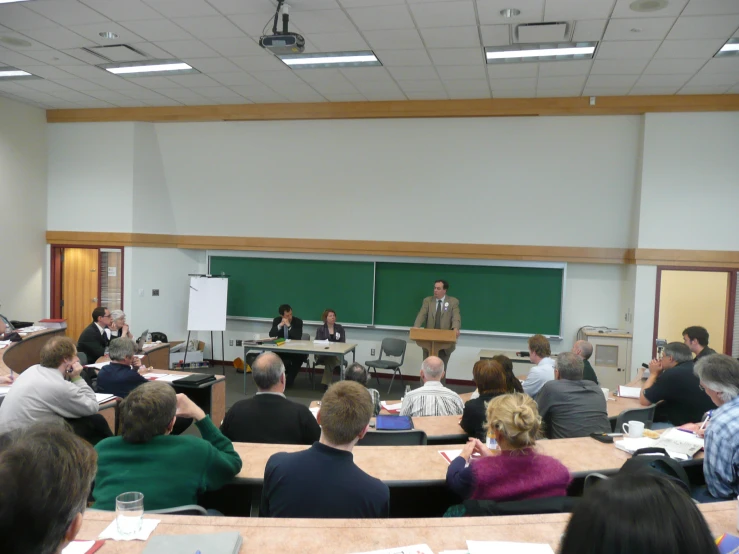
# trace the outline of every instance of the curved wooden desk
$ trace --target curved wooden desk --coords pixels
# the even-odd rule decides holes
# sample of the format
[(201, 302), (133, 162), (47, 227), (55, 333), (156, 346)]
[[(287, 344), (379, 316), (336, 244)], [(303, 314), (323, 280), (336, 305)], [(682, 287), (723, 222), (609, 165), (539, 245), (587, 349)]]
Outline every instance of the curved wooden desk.
[(47, 341), (56, 336), (64, 336), (66, 329), (47, 329), (32, 333), (24, 337), (22, 341), (10, 345), (0, 350), (0, 375), (8, 375), (11, 370), (16, 373), (21, 373), (30, 367), (40, 362), (40, 351)]
[[(268, 552), (280, 552), (286, 554), (342, 554), (394, 548), (422, 543), (428, 544), (433, 552), (448, 550), (466, 550), (466, 540), (547, 543), (556, 551), (571, 514), (552, 514), (517, 516), (448, 518), (392, 519), (278, 519), (156, 515), (145, 515), (145, 518), (162, 520), (152, 535), (200, 534), (236, 531), (244, 538), (239, 553)], [(736, 501), (699, 505), (714, 535), (725, 533), (736, 534)], [(94, 540), (114, 519), (114, 513), (87, 510), (78, 540)], [(106, 540), (99, 553), (137, 554), (143, 552), (147, 544), (143, 541), (115, 542)]]

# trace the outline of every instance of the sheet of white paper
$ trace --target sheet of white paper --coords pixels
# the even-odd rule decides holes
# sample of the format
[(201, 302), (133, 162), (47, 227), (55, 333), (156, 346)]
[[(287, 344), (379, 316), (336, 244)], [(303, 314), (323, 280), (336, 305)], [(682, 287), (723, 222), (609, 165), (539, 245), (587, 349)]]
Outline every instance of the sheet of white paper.
[(493, 541), (472, 541), (468, 540), (467, 543), (469, 554), (554, 554), (554, 552), (548, 544), (528, 543)]
[(618, 386), (618, 396), (626, 398), (633, 398), (637, 399), (640, 398), (641, 391), (642, 389), (638, 387), (634, 387)]
[(389, 411), (398, 411), (402, 408), (402, 403), (393, 403), (395, 404), (388, 403), (384, 401), (381, 401), (381, 407), (382, 407)]
[(96, 398), (99, 404), (105, 403), (106, 402), (116, 397), (114, 396), (116, 395), (108, 394), (96, 393)]
[(183, 378), (188, 376), (186, 375), (167, 374), (155, 373), (144, 374), (145, 378), (149, 380), (154, 380), (166, 382), (172, 382)]
[(323, 345), (329, 345), (329, 341), (327, 339), (325, 340), (314, 340), (313, 342), (314, 344)]
[(446, 551), (442, 551), (438, 553), (440, 554), (469, 554), (469, 550), (448, 550)]
[(124, 541), (139, 540), (147, 541), (149, 537), (160, 521), (156, 519), (143, 519), (141, 529), (136, 534), (128, 536), (122, 536), (118, 533), (116, 521), (114, 519), (109, 525), (97, 538), (101, 540), (110, 539), (117, 541), (122, 540)]
[(3, 396), (9, 393), (11, 387), (0, 387), (0, 396)]
[(463, 450), (461, 449), (457, 450), (442, 450), (438, 453), (449, 463), (459, 456)]
[(313, 407), (309, 408), (314, 417), (316, 417), (320, 409), (320, 407)]
[(88, 550), (94, 546), (95, 541), (72, 541), (62, 550), (62, 554), (85, 554)]
[(140, 359), (144, 358), (145, 356), (145, 354), (136, 354), (135, 356)]
[(415, 545), (395, 548), (357, 553), (355, 554), (433, 554), (433, 552), (428, 545), (424, 544)]
[(85, 367), (93, 367), (97, 369), (101, 369), (105, 366), (110, 364), (110, 361), (105, 361), (103, 362), (91, 364), (86, 364)]
[(0, 341), (0, 349), (4, 348), (10, 345), (11, 343), (11, 341)]

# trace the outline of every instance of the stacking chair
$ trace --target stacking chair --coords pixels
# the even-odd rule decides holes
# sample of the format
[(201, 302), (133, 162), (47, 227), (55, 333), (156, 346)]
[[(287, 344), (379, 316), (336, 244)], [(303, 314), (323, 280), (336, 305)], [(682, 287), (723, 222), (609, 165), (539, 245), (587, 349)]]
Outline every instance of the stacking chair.
[(197, 505), (184, 505), (175, 507), (157, 510), (148, 510), (144, 512), (147, 514), (159, 514), (182, 515), (208, 515), (207, 510), (201, 506)]
[(649, 407), (626, 410), (619, 415), (616, 419), (614, 432), (621, 433), (623, 424), (629, 421), (639, 421), (644, 423), (647, 429), (651, 428), (654, 418), (656, 408), (656, 404)]
[[(401, 380), (401, 384), (404, 384), (402, 373), (400, 369), (403, 363), (407, 345), (406, 341), (400, 339), (388, 338), (382, 340), (379, 358), (376, 360), (365, 361), (365, 366), (374, 374), (379, 388), (379, 379), (376, 369), (391, 369), (393, 373), (388, 391), (390, 393), (396, 372)], [(383, 354), (394, 357), (399, 357), (401, 361), (383, 359)]]
[(406, 446), (427, 445), (427, 434), (422, 430), (415, 429), (406, 431), (369, 431), (357, 444), (357, 446)]

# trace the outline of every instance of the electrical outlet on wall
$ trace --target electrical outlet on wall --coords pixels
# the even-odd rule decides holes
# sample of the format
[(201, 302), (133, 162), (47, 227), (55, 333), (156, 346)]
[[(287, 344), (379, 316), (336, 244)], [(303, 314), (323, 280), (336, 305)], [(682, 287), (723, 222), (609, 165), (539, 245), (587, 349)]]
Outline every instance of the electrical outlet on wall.
[(370, 351), (370, 355), (373, 356), (375, 355), (375, 350), (373, 347)]
[(234, 341), (233, 339), (229, 339), (229, 346), (234, 346)]
[(236, 346), (239, 347), (243, 346), (243, 341), (238, 339), (236, 341)]
[(158, 297), (159, 295), (159, 289), (152, 289), (152, 296)]

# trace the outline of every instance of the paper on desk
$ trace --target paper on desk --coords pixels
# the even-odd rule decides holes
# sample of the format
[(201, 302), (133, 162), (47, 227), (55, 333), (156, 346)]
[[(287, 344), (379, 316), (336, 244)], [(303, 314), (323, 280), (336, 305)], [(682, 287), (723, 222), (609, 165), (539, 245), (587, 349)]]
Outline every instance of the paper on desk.
[(381, 401), (381, 407), (385, 409), (390, 412), (399, 412), (402, 406), (402, 402), (400, 403), (391, 404), (384, 401)]
[(106, 402), (115, 398), (115, 395), (111, 394), (96, 393), (95, 395), (97, 400), (99, 404), (102, 404)]
[(112, 521), (104, 531), (99, 534), (98, 539), (104, 540), (107, 539), (127, 541), (136, 540), (141, 540), (146, 541), (157, 526), (161, 520), (153, 519), (143, 519), (141, 529), (136, 533), (132, 535), (123, 536), (118, 533), (117, 525), (115, 520)]
[(0, 341), (0, 349), (4, 348), (11, 344), (11, 341)]
[(415, 545), (382, 550), (370, 551), (354, 554), (434, 554), (428, 545), (424, 544), (419, 544)]
[(619, 385), (618, 390), (618, 395), (619, 397), (639, 399), (642, 389), (638, 387), (628, 387)]
[(314, 344), (323, 345), (329, 345), (329, 340), (327, 339), (323, 340), (314, 340), (313, 342)]
[(469, 554), (554, 554), (554, 552), (548, 544), (528, 543), (493, 541), (474, 541), (466, 540)]
[(94, 546), (96, 541), (72, 541), (63, 549), (61, 554), (86, 554)]
[(145, 356), (145, 354), (136, 354), (135, 356), (140, 359), (143, 359)]
[(686, 460), (690, 459), (702, 448), (704, 443), (703, 439), (676, 429), (670, 429), (657, 439), (651, 439), (646, 437), (638, 438), (625, 438), (614, 443), (615, 447), (628, 453), (632, 454), (640, 449), (654, 447), (664, 448), (669, 456), (677, 460)]
[(101, 362), (92, 364), (85, 364), (85, 367), (92, 367), (98, 369), (98, 370), (105, 366), (110, 364), (112, 362), (108, 361), (103, 361), (105, 362)]
[(166, 374), (160, 373), (147, 373), (149, 374), (142, 375), (148, 380), (154, 380), (166, 382), (172, 382), (183, 378), (187, 375)]
[(462, 453), (462, 448), (457, 450), (444, 450), (438, 451), (441, 456), (450, 464), (456, 458)]
[(31, 326), (23, 328), (15, 330), (20, 334), (24, 334), (41, 331), (47, 329), (45, 327), (37, 326)]
[(317, 415), (320, 409), (320, 407), (311, 407), (309, 409), (315, 418)]

